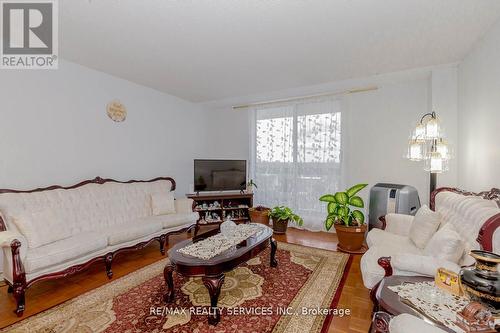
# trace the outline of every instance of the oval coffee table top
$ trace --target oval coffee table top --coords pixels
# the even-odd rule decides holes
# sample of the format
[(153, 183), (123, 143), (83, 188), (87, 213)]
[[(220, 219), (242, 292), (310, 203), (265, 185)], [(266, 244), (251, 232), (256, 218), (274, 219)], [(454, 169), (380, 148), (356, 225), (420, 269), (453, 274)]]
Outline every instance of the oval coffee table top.
[(224, 263), (229, 262), (241, 257), (245, 257), (245, 255), (250, 253), (255, 249), (260, 249), (268, 245), (268, 243), (273, 234), (272, 229), (264, 225), (257, 224), (262, 227), (257, 233), (250, 237), (240, 245), (236, 245), (225, 251), (207, 260), (202, 259), (178, 252), (177, 250), (192, 244), (197, 241), (199, 241), (214, 235), (215, 233), (208, 232), (208, 233), (200, 235), (194, 239), (182, 241), (171, 248), (168, 252), (168, 257), (172, 263), (178, 266), (216, 266)]
[(454, 331), (445, 326), (434, 322), (418, 311), (410, 306), (402, 302), (402, 301), (398, 294), (387, 287), (400, 285), (406, 282), (412, 282), (410, 283), (433, 281), (434, 279), (429, 277), (413, 276), (401, 276), (395, 275), (393, 276), (385, 277), (381, 283), (376, 297), (382, 310), (390, 314), (395, 316), (403, 313), (407, 313), (415, 316), (436, 327), (438, 327), (447, 332), (452, 332)]

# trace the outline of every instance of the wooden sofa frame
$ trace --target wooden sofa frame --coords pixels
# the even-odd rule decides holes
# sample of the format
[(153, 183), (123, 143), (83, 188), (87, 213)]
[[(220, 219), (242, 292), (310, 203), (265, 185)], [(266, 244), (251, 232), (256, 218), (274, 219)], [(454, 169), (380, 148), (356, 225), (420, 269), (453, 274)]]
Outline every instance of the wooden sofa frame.
[[(12, 293), (16, 301), (16, 308), (14, 311), (18, 317), (22, 316), (25, 309), (25, 293), (27, 288), (40, 281), (64, 278), (78, 273), (87, 269), (93, 264), (97, 262), (104, 262), (106, 273), (109, 279), (113, 278), (112, 265), (113, 260), (119, 253), (140, 250), (155, 241), (159, 242), (161, 255), (165, 255), (165, 248), (168, 244), (168, 237), (172, 235), (179, 234), (186, 232), (190, 233), (192, 229), (196, 229), (196, 223), (177, 231), (170, 232), (154, 237), (149, 240), (138, 243), (132, 246), (124, 247), (97, 257), (91, 259), (84, 263), (72, 266), (61, 271), (46, 274), (27, 281), (23, 264), (21, 260), (20, 251), (21, 242), (16, 239), (12, 240), (10, 245), (12, 254), (13, 272), (13, 284), (6, 280), (5, 281), (8, 285), (8, 293)], [(149, 180), (131, 180), (123, 182), (112, 179), (104, 179), (99, 176), (91, 180), (86, 180), (74, 185), (66, 187), (58, 185), (53, 185), (48, 187), (29, 190), (0, 189), (0, 194), (5, 193), (28, 193), (39, 192), (58, 189), (74, 189), (89, 184), (103, 184), (109, 182), (114, 182), (123, 184), (153, 182), (160, 180), (168, 180), (172, 183), (171, 191), (175, 191), (176, 185), (175, 180), (169, 177), (160, 177)], [(7, 231), (5, 222), (0, 215), (0, 231)]]
[[(496, 229), (500, 227), (500, 213), (489, 218), (482, 226), (476, 239), (482, 250), (489, 251), (493, 251), (493, 236)], [(478, 196), (490, 200), (495, 200), (500, 207), (500, 189), (494, 188), (489, 191), (486, 191), (478, 193), (464, 191), (456, 188), (444, 187), (437, 189), (431, 193), (430, 202), (430, 206), (431, 210), (435, 210), (435, 200), (438, 193), (446, 191), (457, 193), (466, 196)], [(393, 269), (391, 265), (391, 257), (382, 257), (378, 259), (378, 265), (384, 269), (384, 278), (393, 275)], [(378, 311), (378, 303), (376, 299), (376, 295), (380, 282), (371, 289), (370, 294), (371, 299), (374, 305), (374, 311)], [(382, 229), (384, 230), (386, 226), (385, 216), (380, 216), (379, 220), (382, 224)]]

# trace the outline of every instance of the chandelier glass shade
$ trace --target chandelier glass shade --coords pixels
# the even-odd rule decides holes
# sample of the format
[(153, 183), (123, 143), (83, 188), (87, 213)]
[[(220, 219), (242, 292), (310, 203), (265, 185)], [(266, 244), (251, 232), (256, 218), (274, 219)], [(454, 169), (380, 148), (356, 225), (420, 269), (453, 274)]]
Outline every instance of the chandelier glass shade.
[(408, 150), (406, 157), (412, 161), (424, 161), (424, 169), (432, 173), (441, 173), (449, 169), (449, 161), (452, 157), (451, 147), (445, 139), (443, 131), (439, 119), (434, 112), (424, 115), (414, 128), (409, 139)]

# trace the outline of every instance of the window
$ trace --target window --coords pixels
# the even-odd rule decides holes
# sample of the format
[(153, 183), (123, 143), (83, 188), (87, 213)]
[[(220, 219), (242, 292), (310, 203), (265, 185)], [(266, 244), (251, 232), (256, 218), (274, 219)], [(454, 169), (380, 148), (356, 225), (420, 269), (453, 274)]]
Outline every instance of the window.
[(318, 199), (323, 194), (333, 192), (340, 188), (341, 174), (341, 100), (329, 98), (311, 100), (301, 100), (297, 102), (262, 106), (253, 109), (252, 134), (252, 148), (251, 169), (252, 177), (259, 187), (255, 195), (256, 202), (269, 206), (286, 205), (293, 209), (296, 213), (304, 218), (304, 228), (317, 231), (324, 230), (323, 222), (326, 216), (325, 207)]

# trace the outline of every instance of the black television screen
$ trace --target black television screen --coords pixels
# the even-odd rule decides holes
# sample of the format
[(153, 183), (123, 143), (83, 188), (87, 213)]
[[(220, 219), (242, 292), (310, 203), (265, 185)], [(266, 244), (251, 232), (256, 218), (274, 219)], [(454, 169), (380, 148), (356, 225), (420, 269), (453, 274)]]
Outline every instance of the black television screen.
[(240, 190), (246, 188), (246, 160), (225, 160), (203, 159), (196, 159), (194, 162), (194, 189), (196, 192), (203, 191), (221, 191)]

